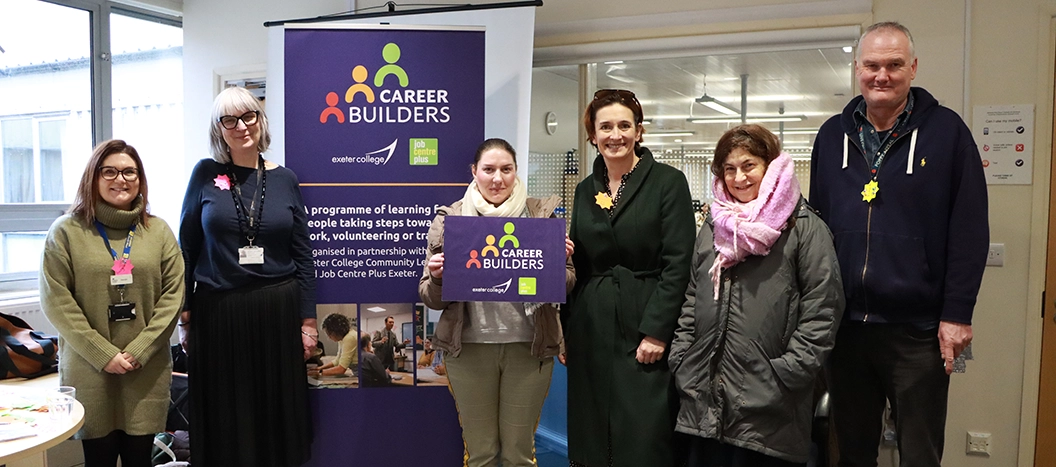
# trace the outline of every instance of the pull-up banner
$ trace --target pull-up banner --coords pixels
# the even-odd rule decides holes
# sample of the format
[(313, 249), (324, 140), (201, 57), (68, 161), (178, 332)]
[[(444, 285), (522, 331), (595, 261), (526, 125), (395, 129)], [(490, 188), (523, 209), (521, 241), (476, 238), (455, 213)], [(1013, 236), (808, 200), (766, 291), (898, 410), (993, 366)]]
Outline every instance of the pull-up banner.
[(438, 207), (460, 199), (470, 179), (469, 169), (477, 145), (484, 140), (484, 69), (485, 35), (483, 28), (463, 27), (349, 25), (342, 27), (285, 30), (285, 147), (287, 164), (299, 177), (308, 214), (316, 272), (319, 303), (417, 302), (417, 283), (425, 260), (426, 233)]

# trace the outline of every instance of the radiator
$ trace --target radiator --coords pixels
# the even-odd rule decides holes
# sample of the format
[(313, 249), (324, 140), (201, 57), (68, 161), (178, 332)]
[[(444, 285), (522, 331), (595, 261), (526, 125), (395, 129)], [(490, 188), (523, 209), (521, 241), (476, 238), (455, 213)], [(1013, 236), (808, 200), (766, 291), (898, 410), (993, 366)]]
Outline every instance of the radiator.
[(0, 312), (8, 315), (12, 315), (22, 319), (34, 329), (46, 335), (58, 335), (57, 331), (47, 318), (42, 311), (38, 297), (20, 299), (5, 301), (0, 304)]

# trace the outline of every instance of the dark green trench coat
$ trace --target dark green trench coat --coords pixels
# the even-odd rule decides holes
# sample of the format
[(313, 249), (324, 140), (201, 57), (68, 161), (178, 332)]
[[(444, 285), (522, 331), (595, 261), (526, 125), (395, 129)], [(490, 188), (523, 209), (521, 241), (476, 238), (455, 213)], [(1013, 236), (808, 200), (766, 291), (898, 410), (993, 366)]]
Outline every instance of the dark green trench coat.
[(638, 151), (641, 160), (625, 185), (621, 199), (612, 216), (594, 202), (596, 194), (604, 191), (602, 156), (594, 161), (594, 173), (577, 185), (570, 235), (575, 244), (574, 261), (578, 281), (565, 312), (568, 373), (568, 434), (570, 460), (592, 467), (606, 467), (611, 443), (612, 466), (663, 467), (674, 465), (676, 456), (673, 443), (674, 421), (678, 403), (665, 355), (659, 362), (647, 365), (636, 362), (636, 348), (646, 335), (670, 344), (688, 285), (695, 231), (690, 191), (684, 174), (673, 167), (656, 162), (647, 148)]

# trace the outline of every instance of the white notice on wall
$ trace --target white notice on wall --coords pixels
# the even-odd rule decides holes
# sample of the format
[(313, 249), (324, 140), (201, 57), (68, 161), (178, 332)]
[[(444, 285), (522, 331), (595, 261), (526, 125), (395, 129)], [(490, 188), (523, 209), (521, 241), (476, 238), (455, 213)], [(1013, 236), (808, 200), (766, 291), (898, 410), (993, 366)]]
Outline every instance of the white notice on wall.
[(1034, 126), (1034, 105), (991, 106), (974, 106), (972, 132), (980, 153), (985, 174), (988, 184), (1013, 184), (1028, 185), (1032, 183), (1033, 138)]

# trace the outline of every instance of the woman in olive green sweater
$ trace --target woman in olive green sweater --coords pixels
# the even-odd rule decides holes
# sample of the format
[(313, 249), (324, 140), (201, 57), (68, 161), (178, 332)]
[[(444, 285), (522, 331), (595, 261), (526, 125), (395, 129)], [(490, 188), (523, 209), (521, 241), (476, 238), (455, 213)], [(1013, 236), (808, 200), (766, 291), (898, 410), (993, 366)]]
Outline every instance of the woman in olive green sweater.
[(74, 203), (67, 214), (56, 220), (48, 232), (40, 270), (40, 293), (43, 310), (60, 335), (59, 368), (61, 384), (76, 387), (76, 396), (85, 408), (85, 424), (73, 437), (83, 440), (86, 466), (114, 466), (119, 455), (124, 466), (149, 466), (154, 433), (164, 430), (168, 406), (171, 367), (167, 344), (184, 296), (184, 264), (175, 237), (165, 221), (147, 214), (147, 182), (137, 150), (119, 140), (110, 140), (96, 147), (80, 182)]

